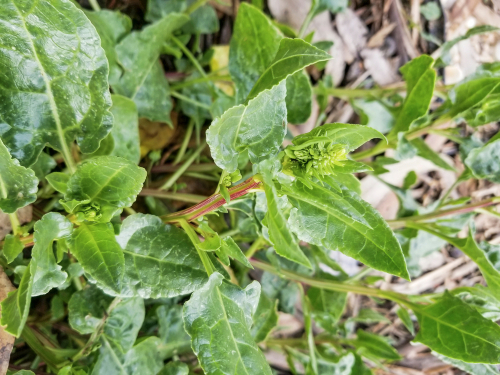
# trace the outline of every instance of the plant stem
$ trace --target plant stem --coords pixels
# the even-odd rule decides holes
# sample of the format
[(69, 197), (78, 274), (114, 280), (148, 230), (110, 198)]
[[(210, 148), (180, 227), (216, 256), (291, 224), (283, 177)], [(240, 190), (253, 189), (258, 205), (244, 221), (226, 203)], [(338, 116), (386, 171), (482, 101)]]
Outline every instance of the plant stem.
[[(163, 221), (166, 223), (171, 223), (180, 222), (181, 220), (192, 221), (213, 211), (225, 204), (226, 202), (220, 193), (216, 193), (199, 203), (187, 209), (174, 213), (162, 216)], [(254, 175), (240, 184), (228, 189), (231, 200), (238, 198), (252, 191), (261, 185), (261, 181), (255, 177)]]
[(307, 14), (305, 19), (299, 31), (298, 37), (301, 38), (303, 38), (308, 26), (312, 20), (313, 16), (313, 9), (310, 9), (310, 10)]
[(231, 77), (227, 75), (223, 76), (211, 74), (207, 74), (207, 76), (184, 81), (175, 85), (172, 85), (171, 88), (174, 92), (182, 88), (188, 87), (195, 84), (199, 83), (203, 83), (209, 81), (221, 81), (229, 83), (232, 83), (231, 78)]
[(188, 97), (178, 93), (179, 92), (172, 91), (170, 95), (180, 100), (185, 101), (192, 104), (205, 109), (209, 111), (211, 110), (210, 106), (192, 99)]
[(155, 189), (144, 189), (138, 194), (141, 196), (152, 196), (152, 197), (168, 199), (181, 201), (191, 203), (198, 203), (203, 200), (207, 198), (206, 196), (192, 194), (178, 193), (169, 192)]
[(412, 216), (407, 218), (403, 218), (398, 220), (393, 220), (387, 221), (389, 225), (393, 229), (397, 229), (405, 227), (407, 223), (411, 223), (428, 220), (436, 219), (442, 217), (461, 214), (471, 212), (477, 210), (475, 209), (491, 206), (495, 204), (500, 203), (500, 197), (495, 197), (473, 203), (462, 205), (448, 209), (429, 213), (428, 214)]
[(101, 8), (98, 3), (97, 0), (89, 0), (89, 3), (94, 11), (97, 12), (101, 11)]
[(184, 156), (192, 134), (194, 126), (194, 119), (190, 118), (183, 141), (181, 147), (178, 152), (174, 161), (172, 164), (175, 165), (179, 163), (182, 159)]
[(196, 249), (209, 277), (215, 270), (215, 269), (207, 253), (199, 248), (197, 245), (201, 243), (200, 239), (195, 231), (191, 226), (185, 219), (182, 219), (178, 222), (185, 231), (189, 237)]
[(12, 213), (8, 213), (11, 225), (12, 231), (14, 235), (21, 234), (21, 230), (20, 229), (21, 225), (16, 212)]
[(188, 58), (194, 66), (203, 77), (204, 77), (208, 76), (198, 61), (185, 45), (177, 38), (173, 36), (171, 38), (174, 43), (179, 47)]
[(193, 153), (175, 173), (170, 177), (160, 189), (161, 190), (167, 190), (171, 188), (178, 179), (195, 160), (201, 152), (202, 152), (206, 145), (206, 144), (205, 140)]
[(245, 256), (249, 259), (258, 251), (265, 245), (266, 241), (263, 237), (259, 237), (258, 239), (254, 241), (247, 251), (246, 250)]

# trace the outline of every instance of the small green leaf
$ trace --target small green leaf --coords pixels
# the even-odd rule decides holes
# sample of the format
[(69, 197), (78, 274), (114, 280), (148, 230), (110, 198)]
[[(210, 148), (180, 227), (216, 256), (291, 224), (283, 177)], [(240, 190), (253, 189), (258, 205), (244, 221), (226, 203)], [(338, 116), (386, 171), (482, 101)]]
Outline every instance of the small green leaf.
[(73, 224), (66, 218), (60, 214), (55, 212), (51, 212), (44, 215), (41, 220), (36, 222), (34, 228), (34, 246), (32, 252), (31, 271), (33, 278), (32, 296), (36, 296), (46, 294), (53, 288), (61, 286), (65, 281), (67, 277), (67, 273), (63, 271), (61, 266), (57, 265), (53, 249), (53, 242), (57, 240), (69, 238), (73, 229)]
[(262, 92), (268, 90), (277, 85), (283, 80), (306, 67), (315, 63), (328, 60), (332, 58), (329, 54), (319, 49), (300, 39), (291, 39), (285, 38), (280, 41), (279, 48), (274, 59), (262, 74), (251, 90), (246, 100), (247, 103)]
[(446, 170), (455, 171), (453, 167), (441, 158), (438, 153), (431, 149), (425, 141), (421, 138), (417, 138), (410, 141), (411, 145), (417, 149), (417, 154), (422, 157), (430, 161), (437, 166)]
[(352, 317), (348, 319), (350, 321), (359, 322), (367, 324), (380, 323), (380, 322), (390, 324), (390, 320), (383, 315), (374, 310), (373, 310), (369, 308), (364, 308), (359, 311), (356, 317)]
[(70, 175), (60, 172), (54, 172), (47, 175), (46, 178), (51, 187), (55, 190), (63, 194), (65, 194), (67, 190), (67, 186), (70, 179)]
[(304, 71), (298, 71), (286, 79), (286, 90), (287, 122), (294, 124), (301, 124), (307, 121), (311, 114), (312, 110), (312, 89), (309, 77)]
[(264, 342), (268, 336), (273, 329), (277, 326), (279, 316), (277, 310), (277, 300), (272, 300), (263, 293), (261, 293), (260, 296), (259, 301), (256, 312), (253, 316), (253, 322), (251, 330), (251, 333), (256, 343)]
[(387, 341), (379, 335), (367, 332), (360, 329), (357, 332), (357, 339), (350, 342), (357, 348), (359, 353), (364, 356), (368, 358), (380, 359), (384, 359), (392, 361), (398, 360), (402, 358), (394, 347), (387, 343)]
[(364, 98), (362, 99), (357, 99), (353, 101), (353, 108), (360, 116), (360, 124), (362, 124), (372, 128), (384, 134), (388, 133), (394, 125), (395, 119), (394, 114), (394, 110), (379, 100)]
[(221, 244), (221, 251), (231, 258), (236, 260), (248, 268), (253, 269), (253, 267), (243, 253), (240, 248), (231, 237), (227, 237), (222, 239)]
[(53, 0), (49, 2), (26, 2), (18, 0), (8, 0), (2, 4), (0, 34), (2, 38), (2, 50), (0, 57), (3, 72), (0, 99), (2, 106), (2, 124), (0, 128), (1, 138), (13, 156), (25, 167), (34, 164), (45, 145), (62, 152), (65, 157), (70, 158), (70, 145), (76, 138), (83, 153), (91, 153), (97, 149), (101, 140), (108, 134), (112, 126), (112, 116), (108, 109), (111, 105), (108, 82), (108, 63), (97, 32), (85, 15), (74, 3), (63, 0)]
[(346, 307), (347, 299), (347, 293), (337, 292), (327, 290), (314, 287), (310, 287), (307, 292), (307, 295), (310, 301), (312, 310), (311, 311), (312, 317), (317, 325), (327, 331), (333, 332)]
[(471, 150), (465, 160), (465, 165), (470, 168), (470, 169), (476, 178), (485, 179), (495, 182), (500, 182), (500, 137), (496, 137), (485, 145)]
[(138, 164), (140, 160), (140, 141), (138, 123), (138, 114), (136, 105), (132, 100), (120, 95), (114, 94), (112, 97), (113, 105), (111, 108), (111, 112), (114, 117), (114, 125), (111, 133), (114, 140), (114, 148), (111, 155), (127, 159), (136, 164)]
[(223, 276), (215, 271), (204, 286), (193, 293), (189, 301), (185, 303), (183, 316), (186, 330), (191, 337), (193, 350), (197, 356), (203, 369), (207, 375), (226, 373), (230, 374), (267, 375), (273, 374), (263, 354), (255, 343), (250, 332), (252, 317), (256, 310), (260, 292), (260, 285), (255, 281), (242, 290), (234, 285), (223, 282)]
[(25, 270), (20, 283), (18, 289), (9, 293), (6, 299), (1, 302), (1, 325), (5, 327), (4, 330), (16, 337), (20, 336), (28, 317), (31, 301), (32, 281), (31, 268), (29, 264)]
[(13, 213), (18, 209), (23, 207), (35, 201), (37, 197), (36, 193), (37, 191), (38, 181), (33, 171), (19, 165), (19, 163), (16, 159), (12, 159), (9, 152), (0, 138), (0, 210), (6, 213)]
[(189, 375), (189, 368), (186, 363), (180, 362), (170, 362), (157, 374), (160, 375)]
[(112, 85), (114, 92), (134, 100), (137, 106), (139, 117), (144, 117), (150, 120), (170, 123), (170, 112), (172, 105), (170, 98), (170, 89), (161, 64), (159, 58), (163, 45), (170, 37), (172, 33), (186, 23), (190, 19), (184, 14), (172, 13), (140, 31), (134, 31), (125, 37), (116, 47), (118, 61), (124, 70), (123, 75)]
[(427, 346), (432, 350), (453, 359), (471, 363), (500, 364), (500, 327), (495, 323), (481, 316), (476, 310), (457, 298), (446, 292), (443, 297), (436, 302), (428, 306), (412, 305), (411, 307), (418, 319), (421, 328), (414, 340)]
[(81, 334), (91, 334), (95, 331), (105, 316), (107, 310), (112, 300), (112, 298), (103, 293), (100, 289), (93, 285), (92, 285), (80, 291), (75, 292), (71, 297), (68, 304), (68, 318), (71, 328), (77, 331)]
[(286, 92), (285, 81), (269, 90), (263, 91), (246, 105), (235, 106), (226, 111), (221, 117), (214, 120), (207, 131), (207, 143), (209, 144), (212, 156), (219, 167), (230, 173), (234, 172), (238, 167), (238, 157), (243, 152), (248, 152), (251, 163), (257, 163), (270, 158), (278, 153), (286, 132), (286, 111), (285, 98)]
[(428, 2), (420, 6), (420, 12), (427, 20), (432, 21), (439, 19), (441, 16), (441, 9), (438, 4), (437, 2)]
[(413, 322), (411, 319), (410, 315), (406, 309), (402, 307), (400, 307), (397, 311), (398, 316), (401, 320), (404, 325), (412, 335), (415, 335), (415, 330)]
[(23, 251), (24, 245), (21, 241), (18, 235), (9, 234), (4, 238), (3, 252), (8, 264), (14, 261), (17, 256)]
[(375, 209), (341, 184), (341, 193), (327, 185), (322, 186), (317, 183), (311, 182), (309, 188), (299, 181), (295, 181), (292, 185), (282, 185), (282, 192), (287, 195), (293, 207), (288, 221), (291, 229), (297, 234), (300, 239), (310, 243), (323, 246), (331, 250), (338, 250), (360, 261), (373, 268), (408, 279), (409, 277), (401, 247), (385, 221)]
[(72, 254), (78, 259), (84, 270), (95, 282), (99, 287), (119, 293), (124, 274), (124, 255), (120, 246), (116, 241), (112, 225), (108, 223), (96, 224), (86, 224), (82, 223), (73, 233), (69, 243)]

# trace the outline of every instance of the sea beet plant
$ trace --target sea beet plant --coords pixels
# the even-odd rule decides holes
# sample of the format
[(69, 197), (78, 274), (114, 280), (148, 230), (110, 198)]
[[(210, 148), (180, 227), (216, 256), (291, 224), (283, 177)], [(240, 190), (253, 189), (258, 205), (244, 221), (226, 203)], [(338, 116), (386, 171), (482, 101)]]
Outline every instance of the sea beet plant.
[[(417, 155), (459, 175), (457, 183), (475, 178), (500, 183), (500, 134), (484, 142), (457, 132), (454, 125), (467, 123), (472, 129), (499, 120), (500, 71), (498, 63), (482, 65), (476, 73), (450, 88), (436, 84), (437, 70), (449, 61), (447, 54), (456, 40), (448, 42), (433, 56), (421, 55), (400, 68), (405, 84), (391, 88), (333, 88), (324, 70), (329, 42), (311, 44), (312, 34), (302, 38), (312, 17), (324, 11), (341, 12), (338, 2), (314, 1), (300, 33), (270, 19), (258, 6), (241, 1), (229, 47), (199, 48), (200, 35), (217, 33), (220, 24), (215, 9), (204, 0), (148, 0), (145, 22), (134, 24), (123, 12), (103, 9), (93, 0), (91, 11), (70, 0), (1, 0), (0, 11), (0, 207), (12, 228), (2, 241), (1, 370), (16, 374), (111, 375), (266, 374), (283, 373), (271, 367), (263, 353), (271, 349), (286, 356), (291, 374), (366, 374), (402, 358), (388, 340), (365, 329), (369, 323), (388, 319), (369, 309), (353, 318), (345, 315), (348, 292), (394, 305), (392, 320), (399, 319), (412, 335), (442, 360), (472, 374), (498, 373), (496, 365), (500, 363), (500, 270), (496, 245), (475, 242), (473, 220), (476, 211), (498, 216), (493, 208), (500, 198), (452, 200), (448, 191), (426, 208), (412, 198), (409, 190), (415, 175), (408, 175), (403, 187), (390, 186), (401, 201), (397, 219), (388, 221), (360, 197), (359, 176), (385, 174), (385, 166)], [(438, 250), (449, 242), (477, 264), (485, 283), (426, 295), (407, 295), (379, 288), (380, 273), (407, 280), (421, 273), (417, 263), (422, 254)], [(348, 99), (368, 125), (325, 123), (322, 115), (312, 131), (292, 138), (286, 129), (310, 118), (313, 95), (324, 112), (329, 96)], [(459, 144), (464, 170), (458, 172), (426, 144), (425, 136), (436, 132)], [(293, 338), (280, 336), (279, 313), (295, 313), (298, 305), (305, 328)], [(349, 275), (330, 256), (338, 250), (363, 264), (359, 274)], [(209, 197), (184, 192), (185, 181), (207, 182), (215, 192)], [(168, 147), (164, 139), (172, 127), (182, 136), (176, 147)], [(373, 107), (385, 113), (385, 124), (372, 117)], [(467, 36), (493, 30), (483, 27), (471, 30)], [(150, 129), (159, 129), (154, 137), (146, 137)], [(314, 85), (307, 71), (316, 70)], [(178, 73), (165, 75), (168, 66)], [(382, 155), (393, 148), (393, 158)]]

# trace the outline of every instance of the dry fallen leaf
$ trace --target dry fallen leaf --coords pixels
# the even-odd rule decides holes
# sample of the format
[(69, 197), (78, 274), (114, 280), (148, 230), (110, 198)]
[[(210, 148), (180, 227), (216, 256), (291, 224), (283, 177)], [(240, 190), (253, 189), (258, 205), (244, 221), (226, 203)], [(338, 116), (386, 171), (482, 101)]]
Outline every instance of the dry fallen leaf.
[(143, 157), (153, 150), (158, 150), (163, 148), (169, 144), (174, 135), (177, 124), (177, 112), (171, 112), (171, 116), (173, 127), (170, 127), (168, 124), (159, 122), (154, 122), (144, 118), (139, 119), (139, 129), (140, 139), (141, 157)]
[[(10, 355), (13, 348), (15, 337), (7, 333), (0, 325), (0, 375), (5, 375), (7, 371), (9, 365)], [(7, 294), (15, 289), (7, 276), (2, 268), (0, 266), (0, 301), (3, 301), (7, 296)], [(1, 316), (1, 310), (0, 313)]]

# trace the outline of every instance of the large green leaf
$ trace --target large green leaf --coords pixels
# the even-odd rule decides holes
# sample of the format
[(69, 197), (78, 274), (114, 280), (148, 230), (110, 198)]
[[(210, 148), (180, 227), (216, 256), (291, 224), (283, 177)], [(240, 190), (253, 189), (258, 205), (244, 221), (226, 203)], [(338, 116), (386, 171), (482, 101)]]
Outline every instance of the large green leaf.
[[(108, 221), (114, 216), (120, 213), (124, 207), (130, 207), (135, 200), (137, 195), (141, 191), (143, 183), (146, 177), (146, 171), (128, 160), (123, 158), (111, 156), (103, 156), (90, 159), (82, 163), (68, 181), (65, 193), (65, 200), (66, 206), (69, 212), (74, 213), (85, 211), (85, 220), (104, 221)], [(89, 217), (87, 210), (90, 203), (93, 215)], [(68, 206), (76, 201), (76, 207)]]
[(119, 295), (124, 297), (137, 296), (149, 298), (171, 297), (190, 293), (200, 288), (207, 280), (206, 272), (194, 246), (185, 232), (171, 225), (165, 225), (159, 217), (151, 215), (135, 214), (124, 219), (120, 232), (116, 239), (123, 252), (125, 263), (122, 284)]
[(428, 306), (412, 305), (411, 307), (419, 321), (420, 330), (415, 338), (415, 342), (420, 342), (436, 352), (451, 358), (470, 363), (500, 364), (500, 327), (495, 323), (485, 318), (478, 312), (460, 299), (446, 292), (440, 300)]
[(0, 210), (6, 213), (13, 213), (18, 209), (23, 207), (35, 201), (37, 197), (37, 191), (38, 181), (33, 170), (20, 166), (16, 159), (12, 159), (7, 149), (0, 138)]
[(421, 55), (403, 66), (400, 70), (406, 82), (407, 90), (404, 102), (391, 132), (392, 135), (409, 130), (410, 126), (412, 122), (427, 114), (428, 109), (433, 96), (436, 77), (436, 73), (432, 67), (434, 60), (429, 56), (425, 55)]
[(292, 185), (282, 185), (282, 192), (288, 196), (289, 200), (294, 207), (291, 212), (289, 222), (291, 229), (297, 234), (300, 239), (316, 245), (321, 245), (331, 250), (338, 250), (358, 260), (375, 269), (386, 272), (408, 279), (409, 277), (404, 258), (401, 248), (393, 233), (385, 221), (375, 209), (350, 190), (339, 184), (341, 191), (334, 189), (327, 185), (322, 186), (314, 182), (310, 182), (311, 188), (296, 180)]
[(46, 294), (53, 288), (58, 287), (64, 283), (67, 277), (67, 273), (61, 270), (63, 268), (58, 265), (54, 256), (53, 243), (56, 240), (67, 238), (71, 235), (73, 228), (73, 224), (66, 218), (60, 214), (55, 212), (51, 212), (44, 215), (41, 220), (36, 222), (34, 228), (34, 246), (32, 252), (31, 271), (33, 278), (32, 296), (36, 296)]
[(0, 15), (0, 34), (2, 38), (2, 47), (0, 51), (0, 63), (2, 74), (2, 85), (0, 89), (0, 136), (12, 154), (22, 165), (27, 166), (34, 164), (45, 145), (62, 152), (66, 157), (70, 157), (70, 145), (76, 138), (83, 153), (93, 153), (112, 127), (112, 116), (109, 110), (111, 103), (108, 85), (108, 63), (97, 32), (85, 15), (69, 0), (37, 1), (5, 0), (2, 4), (2, 11)]
[(28, 264), (20, 282), (18, 289), (15, 290), (9, 293), (6, 299), (1, 302), (1, 325), (4, 326), (4, 330), (16, 337), (20, 336), (28, 317), (31, 301), (32, 281), (33, 279), (30, 271), (31, 267)]
[(93, 285), (90, 286), (80, 291), (74, 293), (68, 303), (68, 318), (70, 327), (82, 334), (89, 334), (95, 332), (104, 317), (109, 306), (112, 300), (112, 298), (103, 293), (100, 289)]
[(124, 275), (124, 255), (122, 250), (116, 241), (112, 225), (108, 223), (102, 223), (100, 224), (81, 224), (73, 233), (69, 243), (72, 254), (76, 257), (85, 271), (99, 287), (119, 293), (121, 289), (121, 283)]
[(464, 162), (468, 166), (476, 178), (485, 179), (495, 182), (500, 182), (500, 137), (497, 136), (485, 145), (471, 150)]
[(248, 152), (251, 163), (258, 163), (278, 153), (286, 132), (286, 109), (285, 98), (286, 92), (285, 81), (269, 90), (264, 91), (246, 105), (238, 105), (227, 110), (221, 117), (214, 120), (207, 131), (207, 142), (210, 147), (212, 157), (217, 165), (231, 173), (237, 169), (239, 155), (243, 152)]
[(172, 13), (140, 31), (135, 31), (126, 36), (116, 47), (118, 60), (124, 71), (121, 77), (112, 86), (115, 93), (125, 96), (134, 100), (137, 106), (139, 117), (144, 117), (153, 121), (170, 122), (170, 112), (172, 105), (169, 86), (159, 58), (164, 42), (169, 39), (173, 32), (179, 28), (189, 20), (188, 15)]
[(494, 365), (485, 364), (477, 363), (468, 363), (458, 360), (450, 358), (434, 352), (433, 354), (438, 358), (444, 362), (449, 364), (461, 370), (470, 375), (498, 375), (498, 366)]
[(109, 65), (109, 81), (111, 85), (120, 78), (122, 70), (119, 65), (115, 48), (119, 41), (125, 37), (132, 29), (132, 21), (130, 17), (118, 11), (113, 11), (105, 9), (95, 12), (89, 11), (85, 11), (85, 13), (96, 29), (101, 39), (101, 45), (105, 52)]
[(280, 43), (279, 48), (273, 60), (260, 77), (251, 90), (246, 100), (247, 102), (255, 97), (260, 93), (273, 87), (291, 75), (314, 63), (331, 59), (330, 55), (320, 49), (315, 47), (300, 39), (293, 39), (283, 38)]
[(127, 159), (136, 164), (138, 164), (140, 160), (140, 141), (138, 123), (138, 114), (136, 105), (132, 100), (120, 95), (114, 94), (112, 96), (113, 106), (111, 107), (111, 111), (114, 117), (114, 125), (111, 134), (114, 140), (114, 148), (110, 155), (121, 157)]
[(183, 316), (186, 330), (191, 337), (193, 350), (197, 356), (203, 369), (207, 375), (218, 374), (237, 374), (258, 375), (273, 374), (263, 354), (255, 343), (250, 332), (252, 317), (256, 310), (260, 292), (260, 285), (255, 281), (243, 290), (235, 285), (223, 282), (223, 276), (215, 271), (204, 286), (193, 293), (189, 301), (185, 303)]

